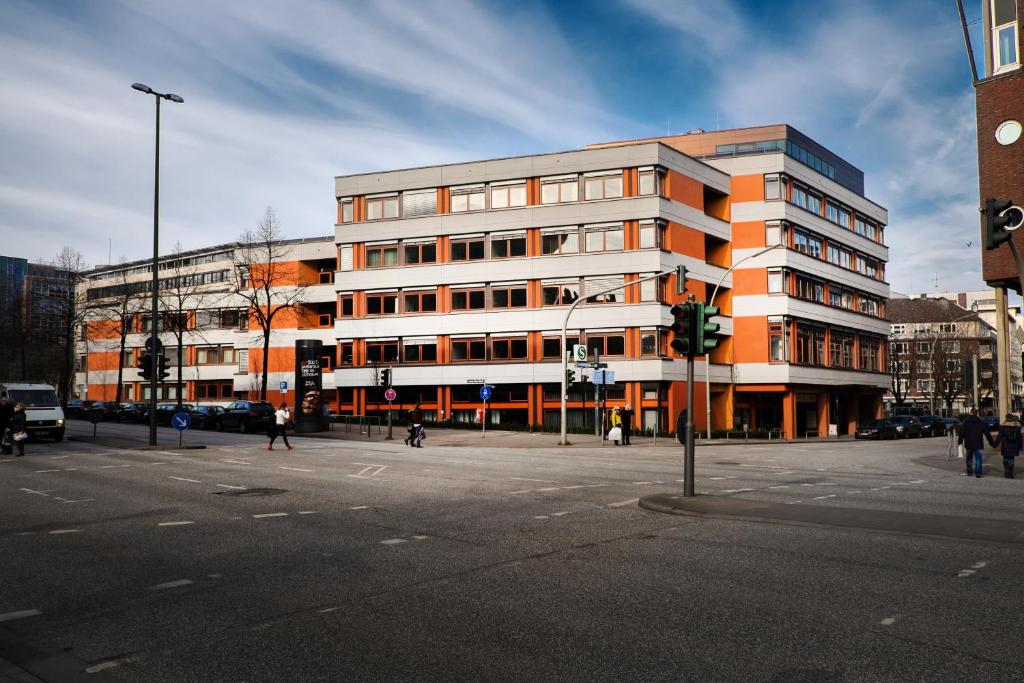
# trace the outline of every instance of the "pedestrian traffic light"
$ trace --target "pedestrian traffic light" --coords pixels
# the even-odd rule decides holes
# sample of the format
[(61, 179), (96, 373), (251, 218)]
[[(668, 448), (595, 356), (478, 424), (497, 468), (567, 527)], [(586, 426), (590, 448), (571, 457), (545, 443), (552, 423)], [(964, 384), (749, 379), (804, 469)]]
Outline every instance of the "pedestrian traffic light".
[(696, 353), (697, 346), (695, 336), (695, 326), (693, 316), (696, 304), (684, 303), (675, 305), (669, 310), (676, 320), (669, 329), (675, 334), (670, 346), (680, 355), (688, 357)]
[(170, 374), (169, 368), (170, 366), (170, 360), (163, 354), (157, 356), (157, 378), (162, 381), (168, 378)]
[(1003, 200), (988, 198), (982, 211), (985, 215), (985, 245), (988, 250), (996, 249), (1001, 244), (1011, 239), (1011, 232), (1021, 227), (1024, 222), (1024, 212), (1010, 200)]
[(572, 386), (576, 381), (575, 370), (571, 368), (566, 368), (566, 386)]
[(380, 382), (381, 386), (387, 387), (391, 387), (391, 370), (386, 368), (380, 370)]
[(720, 314), (719, 307), (697, 304), (697, 334), (698, 338), (697, 349), (697, 354), (707, 354), (718, 346), (720, 325), (709, 320), (714, 317)]
[(152, 356), (148, 353), (144, 353), (141, 357), (137, 367), (141, 372), (143, 379), (148, 381), (152, 379)]

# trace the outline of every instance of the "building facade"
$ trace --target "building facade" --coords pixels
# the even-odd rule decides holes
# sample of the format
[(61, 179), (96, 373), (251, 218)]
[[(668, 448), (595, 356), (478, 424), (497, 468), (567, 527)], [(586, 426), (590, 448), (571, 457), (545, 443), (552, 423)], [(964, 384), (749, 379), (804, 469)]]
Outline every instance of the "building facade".
[[(684, 365), (669, 350), (670, 304), (677, 302), (674, 276), (631, 288), (629, 282), (685, 264), (688, 270), (687, 293), (704, 302), (714, 294), (725, 339), (711, 355), (709, 369), (697, 362), (694, 422), (706, 430), (706, 395), (710, 393), (712, 428), (780, 429), (787, 437), (850, 431), (860, 418), (881, 415), (886, 374), (886, 211), (863, 196), (863, 173), (786, 125), (606, 144), (572, 152), (337, 177), (339, 270), (337, 274), (339, 359), (334, 375), (342, 410), (360, 414), (386, 411), (381, 388), (372, 386), (380, 368), (389, 366), (402, 408), (418, 402), (434, 419), (473, 422), (480, 407), (479, 383), (494, 385), (488, 422), (558, 428), (561, 366), (558, 336), (569, 304), (585, 298), (569, 322), (570, 344), (583, 343), (617, 374), (608, 405), (630, 403), (644, 428), (670, 428), (685, 405)], [(569, 390), (570, 429), (591, 428), (592, 387), (582, 384)], [(588, 294), (621, 283), (623, 291), (592, 299)]]

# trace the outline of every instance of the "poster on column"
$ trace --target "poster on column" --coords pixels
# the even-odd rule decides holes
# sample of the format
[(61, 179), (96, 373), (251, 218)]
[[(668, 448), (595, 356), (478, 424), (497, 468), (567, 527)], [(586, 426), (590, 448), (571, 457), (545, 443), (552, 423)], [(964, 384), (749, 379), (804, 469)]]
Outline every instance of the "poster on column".
[(295, 384), (295, 423), (297, 432), (308, 432), (319, 431), (323, 429), (322, 369), (321, 368), (322, 342), (318, 340), (297, 340), (295, 348), (296, 361)]

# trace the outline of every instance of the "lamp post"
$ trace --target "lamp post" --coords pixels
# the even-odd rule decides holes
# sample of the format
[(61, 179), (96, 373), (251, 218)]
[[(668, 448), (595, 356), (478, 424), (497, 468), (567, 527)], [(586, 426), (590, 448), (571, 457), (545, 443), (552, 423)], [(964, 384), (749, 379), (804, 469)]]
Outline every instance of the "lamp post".
[[(784, 247), (784, 245), (780, 242), (741, 259), (728, 268), (715, 286), (708, 302), (708, 306), (713, 306), (715, 298), (721, 285), (726, 277), (739, 265), (748, 260), (756, 257), (775, 249)], [(706, 406), (706, 430), (707, 438), (711, 439), (711, 416), (712, 412), (710, 396), (710, 354), (705, 355), (705, 366)]]
[(159, 274), (158, 270), (159, 248), (159, 169), (160, 147), (160, 107), (162, 98), (177, 103), (184, 103), (183, 98), (175, 94), (158, 92), (146, 85), (135, 82), (131, 87), (135, 90), (155, 97), (156, 105), (155, 149), (154, 199), (152, 277), (151, 290), (152, 297), (150, 357), (151, 361), (149, 427), (149, 445), (153, 446), (157, 445), (157, 417), (156, 412), (158, 374), (159, 370), (158, 355), (158, 290)]

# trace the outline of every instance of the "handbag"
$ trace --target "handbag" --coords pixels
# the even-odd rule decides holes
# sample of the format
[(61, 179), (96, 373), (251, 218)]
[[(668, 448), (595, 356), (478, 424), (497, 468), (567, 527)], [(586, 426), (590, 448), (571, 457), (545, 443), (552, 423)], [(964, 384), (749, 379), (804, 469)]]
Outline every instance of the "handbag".
[(21, 442), (27, 440), (30, 435), (26, 432), (22, 431), (20, 432), (14, 433), (12, 438), (16, 442)]
[(962, 443), (960, 443), (957, 447), (957, 457), (962, 460), (965, 456), (965, 451), (964, 447)]
[(621, 441), (622, 437), (622, 432), (620, 427), (613, 427), (608, 434), (608, 440), (613, 441)]

